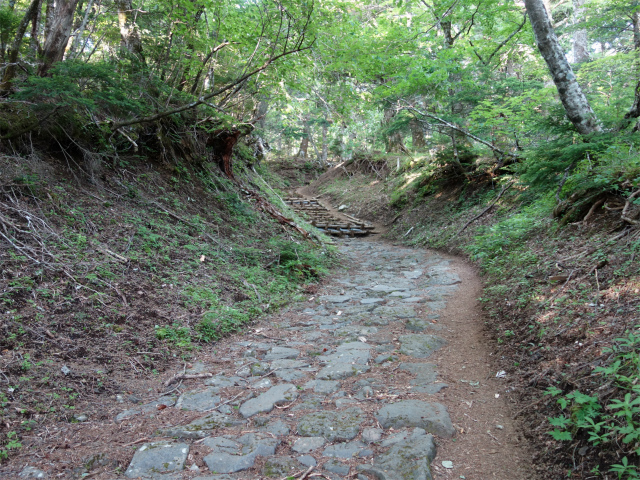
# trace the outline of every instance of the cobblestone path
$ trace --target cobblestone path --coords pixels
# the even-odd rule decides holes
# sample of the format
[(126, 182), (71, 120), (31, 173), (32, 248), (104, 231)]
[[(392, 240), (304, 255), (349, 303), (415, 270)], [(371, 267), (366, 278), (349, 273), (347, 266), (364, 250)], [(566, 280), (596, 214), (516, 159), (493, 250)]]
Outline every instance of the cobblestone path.
[(115, 418), (122, 425), (158, 414), (158, 408), (177, 409), (194, 413), (189, 422), (160, 429), (150, 441), (136, 445), (137, 450), (126, 470), (114, 478), (136, 478), (217, 480), (306, 478), (389, 480), (432, 480), (431, 463), (436, 455), (438, 439), (455, 437), (456, 432), (446, 407), (434, 400), (433, 395), (448, 386), (438, 381), (438, 366), (429, 362), (429, 357), (446, 343), (439, 335), (439, 314), (460, 288), (460, 278), (450, 270), (448, 261), (431, 252), (358, 239), (344, 239), (339, 247), (351, 268), (338, 279), (325, 287), (323, 292), (269, 318), (258, 327), (229, 341), (213, 355), (203, 357), (210, 361), (194, 362), (185, 374), (194, 376), (173, 392), (149, 404), (132, 405)]

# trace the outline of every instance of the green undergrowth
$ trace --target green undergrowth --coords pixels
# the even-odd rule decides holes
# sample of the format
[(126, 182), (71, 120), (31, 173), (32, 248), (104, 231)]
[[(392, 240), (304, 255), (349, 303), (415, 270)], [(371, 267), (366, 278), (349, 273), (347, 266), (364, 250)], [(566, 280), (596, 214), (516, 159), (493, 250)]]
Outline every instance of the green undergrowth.
[[(166, 167), (144, 165), (132, 158), (123, 166), (102, 166), (97, 186), (83, 181), (81, 173), (67, 171), (54, 160), (1, 156), (2, 237), (11, 247), (0, 251), (2, 267), (0, 302), (3, 320), (0, 341), (3, 362), (2, 379), (8, 382), (0, 394), (0, 461), (19, 450), (21, 437), (37, 424), (54, 418), (73, 421), (74, 412), (93, 399), (125, 392), (143, 394), (158, 383), (163, 372), (179, 360), (189, 360), (225, 336), (243, 330), (264, 315), (278, 311), (327, 274), (337, 259), (332, 246), (305, 239), (264, 212), (213, 165), (197, 170), (181, 165)], [(264, 183), (274, 176), (264, 165), (249, 169), (237, 158), (235, 174), (239, 180), (305, 228), (305, 223), (279, 201), (283, 191)]]

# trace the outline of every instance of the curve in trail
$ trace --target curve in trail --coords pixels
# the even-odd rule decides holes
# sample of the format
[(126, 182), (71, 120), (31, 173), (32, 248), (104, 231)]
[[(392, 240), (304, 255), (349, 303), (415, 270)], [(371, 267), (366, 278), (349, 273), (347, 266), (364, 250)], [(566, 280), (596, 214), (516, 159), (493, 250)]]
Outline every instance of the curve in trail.
[[(347, 268), (344, 274), (325, 283), (321, 292), (260, 323), (253, 331), (219, 342), (182, 376), (188, 388), (178, 384), (178, 389), (151, 403), (130, 406), (116, 417), (124, 442), (136, 452), (125, 460), (128, 467), (118, 476), (111, 470), (93, 478), (138, 478), (218, 480), (308, 478), (390, 480), (425, 480), (435, 478), (518, 479), (530, 478), (510, 437), (515, 435), (501, 402), (493, 395), (500, 384), (483, 377), (488, 369), (481, 346), (481, 329), (472, 311), (478, 290), (469, 268), (433, 252), (390, 245), (382, 242), (356, 238), (337, 240)], [(162, 417), (163, 425), (141, 444), (139, 426)]]

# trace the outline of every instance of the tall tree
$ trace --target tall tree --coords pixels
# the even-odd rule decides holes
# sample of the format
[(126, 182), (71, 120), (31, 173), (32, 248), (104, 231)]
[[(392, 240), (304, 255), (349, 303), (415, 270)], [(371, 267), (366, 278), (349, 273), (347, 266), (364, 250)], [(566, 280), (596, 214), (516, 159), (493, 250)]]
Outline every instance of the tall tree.
[(42, 61), (38, 69), (38, 73), (41, 77), (47, 75), (53, 64), (62, 60), (69, 41), (75, 10), (78, 0), (56, 0), (48, 35), (45, 39), (42, 51)]
[(144, 60), (142, 44), (136, 23), (134, 19), (132, 1), (130, 0), (114, 0), (118, 10), (118, 22), (120, 33), (122, 47), (134, 55), (140, 60)]
[[(573, 39), (573, 55), (575, 63), (582, 63), (590, 60), (588, 41), (588, 34), (586, 28), (580, 27), (574, 32)], [(586, 11), (584, 4), (585, 4), (585, 0), (573, 0), (573, 21), (575, 26), (584, 23)]]
[(542, 0), (525, 0), (525, 5), (534, 33), (538, 48), (548, 67), (567, 115), (579, 133), (583, 135), (589, 135), (601, 131), (599, 123), (584, 93), (581, 88), (560, 44), (551, 23), (546, 9)]
[(19, 24), (12, 44), (8, 52), (7, 63), (0, 86), (0, 95), (5, 96), (10, 93), (12, 86), (12, 82), (16, 74), (17, 68), (17, 64), (21, 45), (29, 22), (33, 20), (40, 5), (40, 0), (32, 0), (27, 11), (23, 17)]

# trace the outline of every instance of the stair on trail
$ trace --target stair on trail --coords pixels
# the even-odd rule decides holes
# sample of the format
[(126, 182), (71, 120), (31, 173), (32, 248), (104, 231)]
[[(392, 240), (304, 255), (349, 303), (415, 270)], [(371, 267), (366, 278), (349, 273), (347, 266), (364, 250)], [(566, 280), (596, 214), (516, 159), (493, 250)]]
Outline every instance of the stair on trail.
[(348, 218), (345, 219), (335, 215), (320, 203), (317, 198), (307, 198), (296, 196), (291, 196), (284, 199), (285, 203), (290, 206), (298, 213), (310, 221), (311, 224), (317, 228), (323, 233), (338, 237), (355, 237), (366, 236), (373, 233), (375, 227), (370, 223), (347, 214), (341, 214)]

